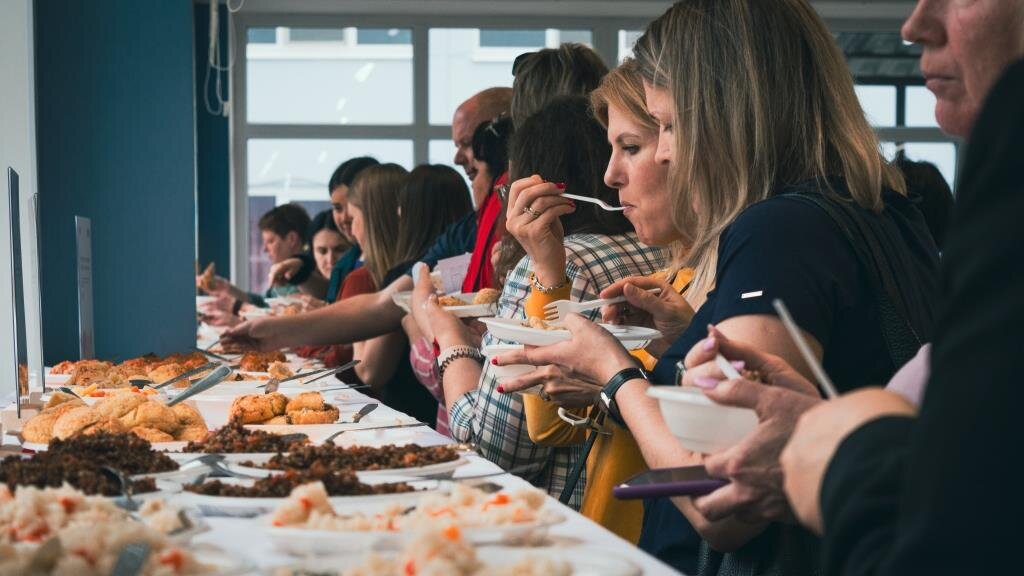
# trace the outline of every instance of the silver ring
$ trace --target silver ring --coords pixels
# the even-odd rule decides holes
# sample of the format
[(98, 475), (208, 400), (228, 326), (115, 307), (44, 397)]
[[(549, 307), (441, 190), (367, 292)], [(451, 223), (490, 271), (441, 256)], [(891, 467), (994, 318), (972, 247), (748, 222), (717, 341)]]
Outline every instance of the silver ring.
[(523, 212), (531, 215), (535, 218), (540, 217), (541, 213), (534, 210), (530, 207), (529, 206), (525, 206), (524, 208), (523, 206)]

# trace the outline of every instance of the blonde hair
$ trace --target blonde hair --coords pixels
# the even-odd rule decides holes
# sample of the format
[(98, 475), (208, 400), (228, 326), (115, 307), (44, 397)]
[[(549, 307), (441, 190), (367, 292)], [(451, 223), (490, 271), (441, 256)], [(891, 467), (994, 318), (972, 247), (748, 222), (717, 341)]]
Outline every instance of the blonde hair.
[(388, 163), (368, 167), (361, 171), (352, 184), (348, 197), (349, 203), (357, 208), (362, 212), (364, 224), (364, 238), (361, 247), (364, 255), (365, 265), (378, 290), (384, 287), (384, 279), (389, 270), (401, 263), (402, 257), (399, 253), (399, 233), (400, 219), (398, 213), (401, 192), (409, 173), (402, 167), (396, 164)]
[[(650, 114), (646, 106), (642, 72), (637, 60), (628, 57), (616, 68), (610, 71), (604, 78), (598, 88), (591, 93), (590, 98), (593, 113), (604, 128), (608, 128), (608, 109), (613, 106), (624, 114), (642, 130), (653, 133), (656, 140), (659, 129), (658, 123)], [(678, 270), (682, 267), (688, 250), (683, 242), (677, 241), (668, 246), (672, 254), (671, 263), (666, 272), (670, 283)]]
[(813, 179), (829, 189), (829, 178), (842, 177), (853, 200), (864, 208), (880, 212), (882, 187), (905, 193), (901, 174), (882, 159), (876, 137), (861, 109), (844, 57), (823, 22), (806, 0), (689, 0), (677, 3), (651, 24), (633, 49), (646, 81), (672, 92), (674, 111), (674, 154), (669, 177), (674, 207), (673, 219), (690, 249), (685, 262), (696, 269), (693, 292), (701, 301), (714, 284), (719, 234), (748, 206), (769, 197), (787, 185)]

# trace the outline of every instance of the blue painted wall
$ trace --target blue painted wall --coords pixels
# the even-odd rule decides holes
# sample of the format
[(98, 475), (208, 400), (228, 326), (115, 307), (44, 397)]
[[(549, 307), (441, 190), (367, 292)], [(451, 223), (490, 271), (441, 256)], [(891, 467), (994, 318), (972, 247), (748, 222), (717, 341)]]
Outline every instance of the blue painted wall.
[[(197, 189), (198, 260), (201, 268), (213, 261), (220, 276), (230, 277), (230, 147), (228, 118), (222, 115), (215, 115), (208, 112), (204, 103), (204, 83), (209, 51), (209, 4), (196, 4), (195, 9), (195, 54)], [(219, 17), (221, 62), (227, 62), (227, 7), (219, 6)], [(205, 87), (211, 106), (216, 106), (215, 93), (216, 71), (211, 71), (209, 81)], [(222, 91), (226, 96), (229, 74), (221, 71)]]
[(187, 350), (195, 341), (194, 267), (195, 251), (195, 172), (192, 2), (177, 0), (47, 0), (35, 2), (35, 35), (38, 171), (42, 221), (42, 300), (44, 315), (45, 355), (47, 363), (77, 357), (77, 312), (73, 218), (77, 214), (92, 218), (95, 336), (97, 357), (118, 358), (149, 352), (164, 353)]

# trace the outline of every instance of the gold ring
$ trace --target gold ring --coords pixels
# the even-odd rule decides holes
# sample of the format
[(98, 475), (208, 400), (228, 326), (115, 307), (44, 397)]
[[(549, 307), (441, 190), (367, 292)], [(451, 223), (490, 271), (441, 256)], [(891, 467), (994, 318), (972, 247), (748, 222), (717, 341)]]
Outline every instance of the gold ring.
[(541, 213), (534, 210), (528, 206), (523, 207), (523, 212), (531, 215), (535, 218), (540, 217)]

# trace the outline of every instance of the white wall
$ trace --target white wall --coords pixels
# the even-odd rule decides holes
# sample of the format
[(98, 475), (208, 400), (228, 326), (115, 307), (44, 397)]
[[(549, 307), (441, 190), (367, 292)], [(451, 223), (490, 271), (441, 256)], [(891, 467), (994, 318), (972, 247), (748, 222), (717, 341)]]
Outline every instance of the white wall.
[[(23, 274), (26, 279), (25, 294), (29, 348), (29, 366), (35, 366), (40, 353), (37, 273), (34, 215), (32, 197), (36, 190), (33, 33), (32, 0), (4, 0), (0, 5), (0, 170), (3, 174), (1, 183), (0, 222), (7, 223), (8, 207), (6, 199), (7, 167), (11, 166), (18, 172), (20, 179), (20, 206), (23, 260)], [(5, 226), (0, 235), (0, 406), (10, 401), (14, 390), (12, 381), (14, 362), (12, 346), (13, 339), (9, 250), (9, 233)]]

